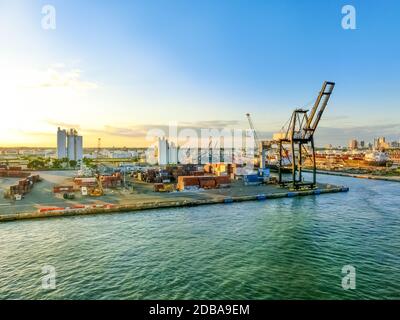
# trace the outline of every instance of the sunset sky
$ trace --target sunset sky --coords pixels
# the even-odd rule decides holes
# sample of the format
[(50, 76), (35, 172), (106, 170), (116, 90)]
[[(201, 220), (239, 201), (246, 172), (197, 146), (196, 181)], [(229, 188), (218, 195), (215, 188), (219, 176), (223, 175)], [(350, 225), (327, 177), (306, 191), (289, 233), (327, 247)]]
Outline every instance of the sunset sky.
[[(177, 122), (184, 127), (213, 127), (248, 128), (245, 113), (251, 112), (256, 127), (265, 138), (280, 129), (290, 116), (293, 109), (313, 102), (324, 80), (335, 81), (336, 87), (316, 135), (317, 144), (346, 144), (349, 138), (371, 140), (375, 136), (385, 136), (392, 140), (400, 140), (400, 23), (396, 17), (400, 9), (400, 1), (310, 1), (164, 0), (120, 1), (56, 0), (36, 1), (0, 0), (0, 109), (1, 113), (0, 146), (56, 146), (56, 126), (67, 128), (74, 127), (83, 135), (85, 147), (97, 146), (97, 138), (101, 137), (103, 146), (144, 146), (146, 130)], [(344, 30), (341, 25), (342, 6), (351, 3), (357, 10), (357, 30)], [(42, 6), (52, 4), (56, 10), (56, 30), (42, 29)]]

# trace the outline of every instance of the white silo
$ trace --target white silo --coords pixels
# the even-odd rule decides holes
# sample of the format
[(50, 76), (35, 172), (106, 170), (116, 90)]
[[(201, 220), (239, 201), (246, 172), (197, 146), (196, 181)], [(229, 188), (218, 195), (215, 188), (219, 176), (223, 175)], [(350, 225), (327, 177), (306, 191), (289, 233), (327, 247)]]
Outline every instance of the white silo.
[(73, 129), (71, 129), (68, 134), (67, 137), (67, 155), (69, 160), (76, 160), (75, 143), (75, 135), (76, 131)]
[(169, 142), (169, 158), (168, 160), (169, 164), (177, 164), (178, 162), (178, 150), (176, 146), (172, 141), (170, 144)]
[(61, 130), (59, 126), (58, 128), (57, 135), (57, 153), (58, 159), (61, 159), (67, 157), (66, 144), (67, 135), (66, 130)]
[(75, 136), (75, 156), (77, 157), (74, 159), (78, 161), (83, 159), (83, 138), (84, 137), (76, 135), (78, 136)]
[(158, 143), (157, 147), (158, 151), (158, 164), (160, 165), (164, 165), (168, 164), (168, 160), (169, 156), (168, 151), (168, 142), (164, 137), (158, 139)]

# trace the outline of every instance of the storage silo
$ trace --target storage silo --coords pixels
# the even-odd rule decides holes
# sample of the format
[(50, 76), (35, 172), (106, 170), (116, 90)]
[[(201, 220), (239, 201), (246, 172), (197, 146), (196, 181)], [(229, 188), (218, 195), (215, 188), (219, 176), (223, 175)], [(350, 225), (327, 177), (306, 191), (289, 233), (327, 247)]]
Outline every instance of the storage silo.
[(78, 161), (83, 159), (83, 138), (84, 137), (76, 135), (78, 136), (75, 136), (75, 156), (77, 157), (74, 159)]
[(69, 160), (76, 160), (75, 143), (75, 134), (77, 132), (73, 129), (72, 128), (67, 136), (67, 155)]
[(61, 130), (59, 126), (58, 128), (57, 135), (57, 153), (58, 159), (61, 159), (67, 157), (66, 143), (67, 135), (66, 130)]

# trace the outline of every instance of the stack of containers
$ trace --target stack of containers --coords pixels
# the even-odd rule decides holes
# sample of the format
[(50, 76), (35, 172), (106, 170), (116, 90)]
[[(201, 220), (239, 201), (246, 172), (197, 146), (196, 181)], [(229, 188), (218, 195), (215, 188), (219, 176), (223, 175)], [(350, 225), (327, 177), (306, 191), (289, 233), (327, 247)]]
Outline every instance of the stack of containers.
[(102, 176), (100, 177), (101, 181), (103, 187), (108, 188), (115, 188), (120, 186), (122, 181), (121, 174), (119, 173), (114, 173), (113, 175), (109, 176)]

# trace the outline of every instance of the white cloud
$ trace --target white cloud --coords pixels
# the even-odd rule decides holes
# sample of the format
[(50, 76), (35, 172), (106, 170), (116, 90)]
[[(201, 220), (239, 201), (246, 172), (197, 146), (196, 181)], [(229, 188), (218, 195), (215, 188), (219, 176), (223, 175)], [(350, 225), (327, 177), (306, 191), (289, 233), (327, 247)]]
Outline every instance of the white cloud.
[(82, 70), (78, 69), (67, 70), (58, 68), (50, 68), (43, 72), (39, 72), (37, 77), (34, 81), (36, 82), (31, 84), (32, 87), (49, 88), (53, 87), (58, 88), (86, 89), (95, 89), (99, 86), (96, 83), (82, 80), (81, 78)]
[(44, 70), (16, 68), (7, 68), (2, 70), (4, 71), (0, 76), (0, 84), (4, 87), (17, 89), (54, 88), (60, 88), (84, 90), (87, 89), (96, 89), (99, 85), (96, 83), (82, 79), (82, 70), (78, 69), (68, 69), (62, 64), (55, 64)]
[(83, 81), (81, 78), (82, 71), (78, 69), (69, 70), (63, 71), (56, 69), (48, 69), (44, 74), (42, 79), (38, 86), (42, 88), (51, 87), (71, 88), (76, 89), (97, 89), (97, 83), (87, 81)]

